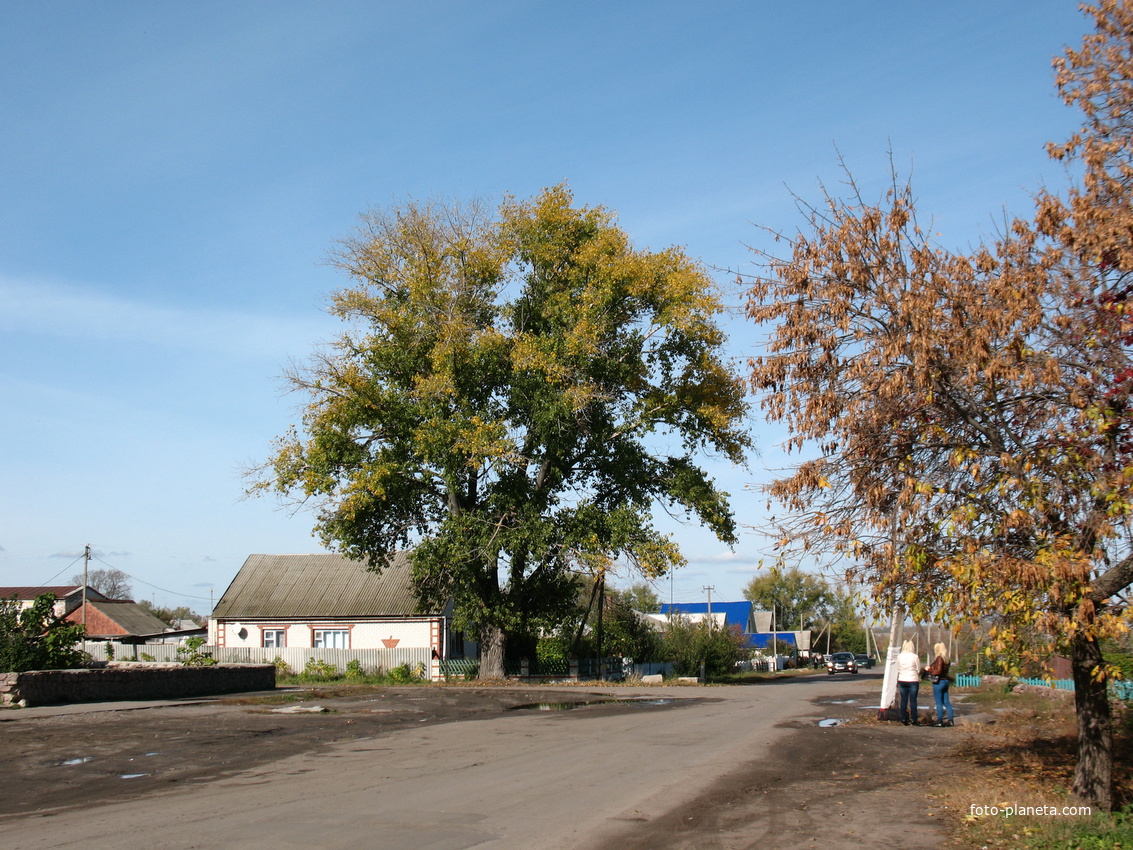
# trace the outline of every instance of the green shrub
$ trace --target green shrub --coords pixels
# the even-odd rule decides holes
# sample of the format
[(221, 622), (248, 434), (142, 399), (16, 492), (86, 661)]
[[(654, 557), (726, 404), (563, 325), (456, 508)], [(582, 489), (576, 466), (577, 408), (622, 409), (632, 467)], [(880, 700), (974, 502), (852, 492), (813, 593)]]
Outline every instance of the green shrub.
[(206, 643), (206, 639), (202, 637), (187, 638), (184, 645), (178, 647), (176, 651), (179, 662), (185, 666), (212, 666), (219, 662), (209, 653), (201, 651), (200, 647)]
[(346, 664), (345, 674), (347, 679), (360, 679), (364, 677), (365, 672), (359, 659), (353, 659)]
[(677, 615), (672, 621), (663, 641), (663, 655), (674, 664), (674, 671), (678, 676), (699, 676), (700, 664), (704, 663), (707, 676), (725, 675), (732, 672), (736, 662), (743, 659), (747, 653), (742, 632), (737, 627), (721, 629), (715, 627), (708, 621), (693, 623)]
[(66, 669), (82, 666), (86, 655), (75, 645), (83, 640), (83, 625), (71, 623), (54, 614), (55, 595), (48, 593), (37, 597), (31, 606), (22, 609), (15, 597), (9, 600), (0, 600), (0, 672), (22, 672), (31, 670)]
[(278, 654), (273, 660), (272, 663), (276, 668), (277, 674), (276, 672), (277, 677), (289, 677), (294, 676), (294, 672), (287, 662), (282, 659)]
[(303, 676), (310, 678), (321, 679), (336, 678), (339, 674), (338, 668), (333, 664), (324, 660), (318, 660), (312, 657), (308, 661), (303, 670)]
[(406, 663), (394, 668), (388, 672), (388, 676), (391, 680), (397, 683), (405, 683), (411, 681), (413, 676), (412, 672), (408, 663)]

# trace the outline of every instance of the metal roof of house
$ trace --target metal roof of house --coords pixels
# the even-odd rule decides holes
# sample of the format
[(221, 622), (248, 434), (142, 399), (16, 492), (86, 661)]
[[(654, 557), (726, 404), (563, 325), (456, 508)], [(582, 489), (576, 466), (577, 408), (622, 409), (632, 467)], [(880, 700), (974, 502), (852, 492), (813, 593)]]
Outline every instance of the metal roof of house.
[[(714, 602), (710, 603), (713, 615), (724, 614), (728, 626), (739, 626), (744, 633), (756, 631), (752, 617), (753, 609), (753, 603), (749, 601), (733, 602)], [(661, 607), (661, 614), (707, 614), (709, 607), (707, 602), (702, 603), (664, 603)]]
[[(66, 586), (30, 586), (0, 587), (0, 600), (15, 598), (22, 601), (33, 600), (39, 596), (50, 592), (58, 599), (62, 599), (74, 593), (81, 593), (82, 585), (68, 585)], [(87, 591), (90, 598), (105, 599), (102, 594), (88, 587)]]
[[(123, 629), (123, 634), (136, 636), (161, 634), (168, 628), (168, 624), (144, 609), (136, 602), (125, 600), (88, 600), (88, 605), (105, 616)], [(78, 622), (81, 616), (81, 608), (68, 615), (71, 620)], [(90, 636), (101, 636), (91, 631)]]
[(773, 639), (787, 644), (796, 645), (799, 649), (809, 648), (809, 640), (807, 647), (800, 646), (797, 638), (799, 633), (788, 631), (783, 632), (752, 634), (746, 635), (748, 646), (759, 648), (766, 648)]
[(258, 554), (250, 555), (213, 610), (213, 618), (233, 620), (273, 618), (326, 618), (419, 616), (430, 612), (419, 611), (413, 589), (411, 566), (406, 553), (402, 552), (380, 574), (369, 571), (364, 563), (333, 553), (277, 555)]

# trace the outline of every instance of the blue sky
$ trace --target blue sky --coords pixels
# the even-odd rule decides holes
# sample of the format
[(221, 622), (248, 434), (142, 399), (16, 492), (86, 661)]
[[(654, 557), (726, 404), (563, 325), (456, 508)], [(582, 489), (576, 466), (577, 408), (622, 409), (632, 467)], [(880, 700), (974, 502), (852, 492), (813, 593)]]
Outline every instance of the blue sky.
[[(283, 395), (280, 373), (338, 330), (323, 310), (327, 293), (345, 282), (322, 261), (364, 210), (406, 200), (524, 197), (566, 180), (579, 203), (608, 206), (640, 247), (680, 245), (711, 268), (752, 270), (748, 245), (766, 244), (758, 225), (791, 230), (799, 224), (791, 192), (813, 200), (820, 181), (837, 190), (839, 150), (869, 195), (883, 192), (890, 149), (946, 246), (963, 247), (989, 232), (1004, 209), (1026, 215), (1034, 188), (1066, 179), (1043, 145), (1069, 135), (1077, 116), (1057, 100), (1050, 57), (1079, 42), (1088, 22), (1071, 2), (844, 3), (510, 2), (227, 2), (11, 2), (0, 4), (0, 535), (0, 585), (30, 585), (69, 580), (84, 544), (92, 544), (100, 560), (133, 576), (135, 597), (207, 610), (249, 553), (317, 551), (310, 514), (291, 515), (267, 500), (242, 500), (241, 469), (267, 455), (271, 439), (296, 420), (297, 397)], [(768, 542), (747, 534), (733, 553), (696, 528), (672, 527), (691, 564), (657, 589), (679, 601), (739, 598)], [(747, 471), (715, 467), (743, 522), (758, 524), (765, 501), (750, 489), (784, 462), (774, 446), (783, 436), (754, 420), (760, 454)], [(759, 333), (738, 318), (730, 322), (734, 357), (753, 353)]]

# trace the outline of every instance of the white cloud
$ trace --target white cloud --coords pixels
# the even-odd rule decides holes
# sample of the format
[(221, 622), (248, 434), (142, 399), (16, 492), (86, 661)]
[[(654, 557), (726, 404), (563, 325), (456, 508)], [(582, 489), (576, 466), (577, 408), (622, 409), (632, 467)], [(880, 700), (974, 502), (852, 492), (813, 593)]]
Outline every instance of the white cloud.
[[(82, 558), (85, 550), (79, 549), (77, 550), (63, 550), (53, 553), (48, 557), (55, 558)], [(99, 553), (92, 552), (92, 556), (97, 557)]]
[(762, 559), (757, 556), (743, 554), (731, 551), (726, 551), (713, 555), (690, 556), (688, 560), (692, 563), (740, 565), (751, 565), (752, 568), (756, 568)]
[(265, 357), (280, 361), (290, 352), (308, 350), (313, 343), (333, 336), (338, 328), (336, 321), (313, 306), (304, 318), (260, 313), (176, 307), (130, 299), (84, 287), (16, 279), (0, 275), (0, 329), (8, 334), (32, 334), (74, 337), (77, 333), (95, 342), (129, 342), (246, 357)]

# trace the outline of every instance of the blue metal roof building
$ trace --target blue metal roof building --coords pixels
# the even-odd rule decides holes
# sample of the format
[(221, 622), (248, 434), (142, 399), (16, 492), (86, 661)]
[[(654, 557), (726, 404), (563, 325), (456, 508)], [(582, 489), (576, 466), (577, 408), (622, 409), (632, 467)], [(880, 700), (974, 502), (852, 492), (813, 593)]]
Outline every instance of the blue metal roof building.
[[(740, 602), (712, 602), (711, 607), (711, 614), (725, 614), (725, 622), (728, 627), (739, 626), (746, 635), (757, 631), (754, 616), (754, 604), (748, 600)], [(661, 614), (666, 615), (671, 613), (675, 615), (688, 614), (707, 614), (709, 609), (708, 603), (667, 603), (661, 605)]]
[[(793, 631), (772, 632), (769, 627), (770, 613), (765, 611), (759, 611), (768, 627), (768, 631), (761, 631), (757, 623), (757, 610), (749, 600), (739, 602), (711, 602), (711, 612), (715, 615), (724, 614), (726, 627), (738, 626), (744, 634), (748, 646), (752, 648), (766, 648), (773, 639), (787, 644), (798, 645), (797, 634)], [(709, 606), (707, 602), (695, 603), (666, 603), (661, 606), (661, 615), (704, 615), (708, 613)], [(809, 632), (803, 633), (809, 636)]]

